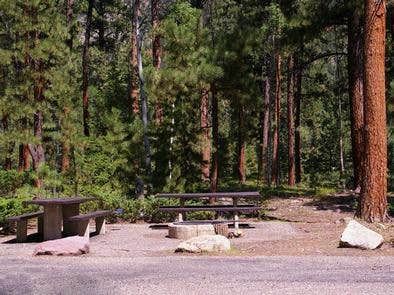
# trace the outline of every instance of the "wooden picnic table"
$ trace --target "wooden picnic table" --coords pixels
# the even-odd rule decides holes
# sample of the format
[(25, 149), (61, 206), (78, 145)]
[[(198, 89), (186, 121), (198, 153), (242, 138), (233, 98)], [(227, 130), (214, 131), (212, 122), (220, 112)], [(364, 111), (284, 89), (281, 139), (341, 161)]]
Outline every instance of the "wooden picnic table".
[(43, 223), (42, 227), (43, 233), (43, 241), (49, 240), (58, 239), (62, 237), (62, 225), (63, 227), (63, 231), (65, 235), (69, 235), (73, 234), (78, 231), (78, 224), (67, 220), (72, 216), (79, 215), (80, 205), (82, 203), (90, 201), (95, 200), (95, 198), (89, 197), (72, 197), (68, 198), (61, 198), (39, 199), (24, 201), (24, 204), (29, 204), (42, 206), (44, 210)]
[[(181, 222), (184, 220), (184, 213), (189, 212), (204, 211), (227, 212), (233, 212), (234, 218), (234, 226), (238, 231), (239, 221), (239, 212), (251, 212), (259, 210), (261, 206), (256, 206), (252, 204), (238, 205), (239, 199), (258, 199), (261, 197), (260, 193), (256, 191), (250, 192), (226, 192), (204, 193), (162, 193), (156, 194), (156, 197), (161, 198), (176, 198), (180, 200), (180, 206), (161, 206), (160, 210), (164, 212), (178, 212), (178, 221)], [(230, 198), (234, 201), (232, 205), (212, 205), (206, 206), (202, 205), (194, 206), (185, 206), (185, 200), (194, 199), (210, 199), (212, 198)]]

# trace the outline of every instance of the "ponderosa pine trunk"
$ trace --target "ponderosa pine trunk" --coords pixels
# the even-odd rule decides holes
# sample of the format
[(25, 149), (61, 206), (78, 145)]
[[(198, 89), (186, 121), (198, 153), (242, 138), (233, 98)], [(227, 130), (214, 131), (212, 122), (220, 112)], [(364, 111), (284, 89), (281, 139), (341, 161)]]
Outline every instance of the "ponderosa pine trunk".
[(281, 101), (281, 57), (278, 53), (275, 60), (275, 108), (274, 119), (273, 142), (272, 166), (272, 174), (271, 183), (275, 185), (279, 185), (279, 139), (280, 123)]
[[(45, 156), (44, 149), (42, 144), (43, 134), (43, 115), (41, 111), (37, 111), (34, 115), (34, 136), (40, 143), (33, 145), (34, 144), (29, 144), (28, 146), (30, 154), (32, 158), (32, 166), (34, 171), (37, 172), (41, 164), (45, 163)], [(43, 182), (39, 175), (37, 176), (34, 181), (35, 187), (40, 188), (42, 187)]]
[(288, 139), (288, 185), (292, 187), (295, 186), (295, 164), (294, 141), (294, 118), (293, 114), (294, 104), (294, 60), (292, 55), (288, 59), (288, 64), (287, 87), (287, 117)]
[[(9, 143), (8, 142), (8, 146), (6, 152), (4, 163), (4, 170), (11, 170), (12, 168), (12, 154), (14, 149), (15, 143), (13, 142)], [(6, 115), (2, 118), (1, 122), (2, 122), (4, 132), (7, 132), (8, 128), (8, 115)]]
[[(151, 10), (152, 20), (151, 18), (153, 34), (152, 47), (152, 51), (153, 65), (156, 70), (159, 70), (161, 66), (161, 60), (162, 50), (160, 34), (159, 35), (158, 30), (160, 23), (159, 17), (161, 0), (151, 0)], [(160, 124), (163, 120), (163, 107), (160, 98), (158, 98), (155, 105), (155, 123)]]
[(30, 169), (30, 158), (29, 160), (30, 154), (29, 149), (27, 144), (20, 144), (19, 147), (19, 153), (18, 172), (27, 171)]
[(365, 0), (364, 47), (364, 122), (365, 129), (364, 134), (364, 158), (362, 164), (362, 179), (361, 196), (357, 215), (368, 222), (372, 222), (379, 221), (383, 222), (387, 220), (387, 140), (386, 115), (385, 86), (385, 60), (386, 16), (386, 8), (385, 1)]
[(301, 173), (302, 175), (301, 154), (301, 135), (300, 131), (301, 127), (301, 110), (302, 88), (302, 77), (303, 71), (301, 67), (301, 63), (300, 60), (297, 60), (297, 68), (295, 72), (295, 91), (294, 95), (295, 101), (295, 158), (295, 180), (297, 184), (301, 183), (302, 178)]
[(351, 128), (352, 149), (353, 163), (354, 188), (359, 191), (361, 187), (362, 156), (363, 154), (363, 131), (364, 127), (363, 110), (364, 97), (363, 90), (363, 55), (362, 48), (361, 15), (360, 10), (356, 8), (349, 17), (348, 24), (348, 70), (349, 88)]
[(90, 43), (91, 27), (93, 10), (94, 0), (88, 0), (88, 8), (86, 16), (85, 31), (82, 60), (83, 95), (83, 118), (84, 136), (90, 136), (89, 119), (89, 94), (88, 90), (89, 86), (90, 64), (90, 56), (89, 51)]
[(244, 184), (246, 180), (245, 165), (245, 129), (244, 106), (245, 105), (241, 104), (238, 107), (238, 137), (237, 158), (237, 167), (238, 179), (240, 184)]
[(139, 89), (138, 66), (138, 52), (137, 31), (138, 19), (140, 12), (140, 0), (133, 0), (132, 3), (131, 37), (130, 41), (131, 45), (130, 56), (130, 99), (132, 106), (132, 114), (139, 114)]
[[(61, 143), (61, 172), (64, 172), (63, 173), (68, 171), (70, 167), (70, 143), (68, 138), (63, 138), (63, 139)], [(70, 52), (73, 48), (73, 35), (72, 28), (73, 14), (73, 10), (74, 0), (66, 0), (66, 20), (68, 31), (71, 37), (67, 40), (67, 44), (70, 50)], [(64, 107), (63, 110), (64, 116), (67, 117), (69, 116), (70, 110), (68, 107)]]
[(203, 181), (205, 182), (209, 181), (210, 175), (210, 168), (211, 146), (210, 134), (209, 117), (209, 89), (203, 89), (201, 93), (200, 114), (200, 124), (202, 135), (201, 147), (202, 151), (201, 176)]
[(218, 109), (218, 102), (216, 90), (215, 85), (211, 85), (212, 108), (212, 126), (213, 146), (214, 150), (213, 155), (213, 159), (211, 175), (210, 179), (211, 183), (210, 187), (212, 192), (216, 192), (218, 187), (219, 173), (219, 132)]
[[(262, 182), (269, 185), (269, 173), (268, 169), (269, 163), (269, 153), (270, 119), (270, 80), (269, 75), (266, 75), (263, 80), (263, 93), (264, 97), (263, 102), (263, 111), (261, 125), (261, 137), (260, 135), (261, 140), (260, 167), (260, 171), (259, 175)], [(268, 64), (267, 68), (270, 66)]]

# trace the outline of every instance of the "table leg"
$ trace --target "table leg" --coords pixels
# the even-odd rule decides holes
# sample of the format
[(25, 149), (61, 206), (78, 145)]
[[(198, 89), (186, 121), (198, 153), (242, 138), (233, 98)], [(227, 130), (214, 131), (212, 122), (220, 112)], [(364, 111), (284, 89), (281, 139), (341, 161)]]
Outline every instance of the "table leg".
[(73, 222), (67, 221), (68, 217), (79, 215), (79, 211), (80, 207), (79, 204), (72, 204), (68, 205), (63, 205), (62, 209), (63, 219), (63, 231), (66, 236), (78, 235), (78, 222)]
[(49, 240), (58, 239), (62, 237), (61, 229), (62, 225), (62, 206), (60, 205), (56, 205), (52, 204), (50, 205), (46, 205), (44, 208), (43, 232), (43, 237), (44, 241)]
[[(239, 229), (239, 216), (237, 211), (234, 211), (234, 225), (235, 233), (238, 233)], [(234, 197), (236, 198), (233, 198), (233, 206), (236, 207), (238, 206), (238, 197)]]
[[(184, 213), (180, 212), (178, 214), (178, 222), (182, 222), (185, 218)], [(183, 208), (185, 204), (185, 200), (184, 199), (180, 199), (180, 208)]]
[(239, 219), (238, 212), (234, 212), (234, 225), (235, 233), (238, 233), (239, 231)]

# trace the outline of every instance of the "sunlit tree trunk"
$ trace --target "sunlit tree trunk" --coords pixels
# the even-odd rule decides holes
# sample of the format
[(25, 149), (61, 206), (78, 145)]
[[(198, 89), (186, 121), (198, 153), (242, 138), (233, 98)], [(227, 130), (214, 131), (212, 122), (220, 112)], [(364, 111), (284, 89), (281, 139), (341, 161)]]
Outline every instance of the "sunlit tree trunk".
[(216, 192), (218, 187), (219, 171), (219, 135), (218, 106), (218, 102), (216, 90), (215, 86), (212, 83), (211, 87), (212, 107), (212, 125), (213, 147), (214, 150), (213, 155), (213, 159), (211, 175), (210, 179), (211, 183), (211, 190), (212, 192)]
[[(263, 79), (263, 96), (264, 94), (263, 103), (263, 111), (261, 125), (261, 134), (260, 136), (261, 140), (260, 169), (260, 178), (265, 184), (269, 184), (269, 173), (268, 169), (269, 163), (269, 153), (270, 119), (270, 79), (268, 73)], [(267, 68), (270, 66), (268, 64)]]
[(295, 164), (294, 141), (294, 115), (293, 117), (294, 102), (294, 60), (292, 55), (288, 59), (287, 93), (287, 117), (288, 139), (288, 186), (295, 186)]
[(295, 180), (297, 184), (301, 183), (301, 175), (302, 171), (301, 158), (301, 111), (302, 87), (302, 77), (303, 71), (300, 64), (299, 59), (297, 65), (297, 69), (295, 72), (295, 93), (294, 97), (295, 99), (295, 158)]
[(19, 155), (18, 172), (27, 171), (30, 169), (30, 153), (27, 144), (20, 144), (19, 147)]
[(202, 151), (202, 161), (201, 165), (202, 181), (209, 181), (210, 173), (210, 167), (211, 145), (210, 137), (209, 114), (209, 89), (203, 89), (201, 94), (200, 113), (200, 124), (202, 135), (201, 147)]
[[(73, 48), (73, 34), (72, 30), (73, 12), (74, 0), (66, 0), (66, 21), (68, 29), (70, 36), (67, 42), (70, 52)], [(62, 142), (61, 143), (61, 171), (64, 172), (68, 171), (70, 166), (70, 143), (68, 138), (63, 138)], [(64, 107), (63, 112), (65, 117), (68, 117), (70, 113), (70, 109), (68, 107)]]
[(90, 136), (89, 119), (89, 92), (88, 94), (90, 67), (90, 57), (89, 52), (90, 42), (91, 28), (94, 0), (88, 0), (88, 9), (86, 17), (84, 42), (83, 49), (82, 63), (83, 93), (83, 118), (84, 136)]
[(138, 20), (140, 8), (140, 0), (132, 0), (131, 3), (132, 7), (131, 34), (130, 44), (131, 42), (130, 59), (130, 98), (132, 105), (132, 114), (139, 114), (139, 89), (138, 66), (138, 53), (137, 30)]
[[(160, 69), (161, 65), (161, 60), (162, 50), (160, 34), (159, 35), (158, 30), (160, 23), (159, 17), (161, 2), (161, 0), (151, 0), (151, 4), (152, 26), (153, 34), (152, 47), (152, 51), (153, 65), (156, 70)], [(158, 97), (155, 107), (155, 120), (158, 125), (163, 121), (163, 110), (162, 103)]]
[(370, 222), (387, 220), (387, 141), (386, 114), (385, 87), (385, 54), (386, 22), (386, 8), (385, 1), (365, 0), (364, 47), (364, 119), (365, 126), (364, 137), (364, 158), (362, 164), (363, 173), (362, 171), (363, 178), (361, 190), (361, 196), (357, 215), (363, 219)]
[[(15, 143), (13, 142), (9, 143), (7, 143), (6, 156), (5, 154), (4, 167), (2, 167), (6, 170), (8, 170), (12, 169), (12, 154), (14, 149)], [(4, 132), (7, 132), (8, 128), (8, 115), (6, 115), (2, 118), (1, 122), (2, 122)]]
[(348, 66), (349, 88), (350, 108), (352, 147), (354, 183), (354, 188), (358, 191), (361, 187), (361, 178), (363, 147), (363, 130), (364, 126), (363, 111), (363, 61), (362, 46), (361, 23), (360, 9), (355, 9), (349, 18), (348, 23)]
[(237, 107), (239, 107), (238, 112), (238, 145), (237, 150), (238, 148), (237, 155), (237, 168), (239, 183), (244, 184), (246, 180), (245, 161), (245, 121), (244, 106), (245, 105), (241, 104)]
[[(34, 115), (34, 135), (39, 142), (38, 144), (29, 144), (28, 146), (30, 154), (32, 158), (33, 169), (36, 173), (37, 172), (41, 164), (45, 163), (45, 158), (44, 149), (42, 144), (43, 132), (43, 115), (41, 111), (37, 111)], [(41, 178), (39, 177), (41, 176), (36, 176), (35, 180), (34, 181), (35, 187), (40, 188), (41, 188), (43, 183)]]
[(271, 183), (275, 185), (279, 185), (279, 139), (280, 123), (281, 101), (281, 56), (277, 55), (275, 63), (275, 106), (274, 121), (273, 140), (272, 173)]

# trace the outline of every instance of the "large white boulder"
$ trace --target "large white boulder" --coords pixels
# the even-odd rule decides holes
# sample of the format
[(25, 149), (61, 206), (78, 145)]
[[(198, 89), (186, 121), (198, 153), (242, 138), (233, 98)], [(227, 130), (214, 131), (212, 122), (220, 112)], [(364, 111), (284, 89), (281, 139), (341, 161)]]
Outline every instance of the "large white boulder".
[(347, 225), (341, 237), (340, 242), (340, 246), (345, 247), (352, 247), (364, 249), (375, 249), (379, 247), (379, 246), (383, 244), (384, 240), (383, 236), (371, 230), (359, 223), (354, 220), (350, 220)]
[(68, 256), (75, 256), (84, 254), (89, 253), (90, 248), (89, 245), (89, 239), (84, 237), (76, 236), (71, 237), (43, 242), (37, 245), (34, 251), (33, 255), (45, 255)]
[(221, 235), (204, 235), (192, 238), (179, 244), (175, 252), (187, 252), (191, 253), (212, 252), (218, 252), (230, 250), (231, 247), (229, 239)]

